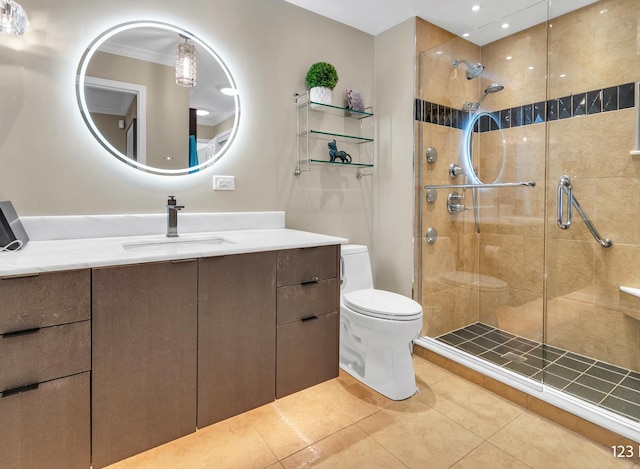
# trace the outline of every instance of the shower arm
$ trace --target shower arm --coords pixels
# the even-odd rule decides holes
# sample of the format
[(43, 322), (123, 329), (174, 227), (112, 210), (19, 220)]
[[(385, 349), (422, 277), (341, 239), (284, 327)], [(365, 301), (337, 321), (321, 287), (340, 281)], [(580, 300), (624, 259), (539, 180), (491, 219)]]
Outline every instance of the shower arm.
[(438, 185), (428, 185), (424, 186), (424, 190), (435, 189), (451, 189), (458, 188), (463, 189), (472, 188), (490, 188), (513, 187), (530, 187), (532, 188), (536, 186), (535, 181), (525, 181), (523, 182), (493, 183), (467, 184), (460, 184)]

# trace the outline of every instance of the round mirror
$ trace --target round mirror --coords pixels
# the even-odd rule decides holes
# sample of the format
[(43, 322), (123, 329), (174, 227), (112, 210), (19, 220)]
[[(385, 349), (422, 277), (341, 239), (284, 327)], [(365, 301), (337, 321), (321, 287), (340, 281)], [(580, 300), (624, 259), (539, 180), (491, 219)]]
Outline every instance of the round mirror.
[(213, 49), (192, 34), (172, 25), (156, 22), (133, 22), (114, 27), (101, 35), (88, 47), (79, 64), (76, 89), (79, 105), (86, 124), (97, 139), (110, 153), (129, 165), (153, 174), (176, 175), (193, 173), (213, 164), (227, 151), (236, 133), (239, 119), (239, 99), (236, 85), (227, 67)]

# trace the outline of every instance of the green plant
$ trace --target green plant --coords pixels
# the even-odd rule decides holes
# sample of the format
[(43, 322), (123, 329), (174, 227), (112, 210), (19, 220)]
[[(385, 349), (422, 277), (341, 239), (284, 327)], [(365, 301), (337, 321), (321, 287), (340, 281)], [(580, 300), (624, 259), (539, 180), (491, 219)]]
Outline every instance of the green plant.
[(334, 89), (338, 81), (338, 75), (334, 66), (325, 62), (318, 62), (311, 66), (306, 76), (306, 81), (309, 88), (318, 87), (326, 87), (332, 90)]

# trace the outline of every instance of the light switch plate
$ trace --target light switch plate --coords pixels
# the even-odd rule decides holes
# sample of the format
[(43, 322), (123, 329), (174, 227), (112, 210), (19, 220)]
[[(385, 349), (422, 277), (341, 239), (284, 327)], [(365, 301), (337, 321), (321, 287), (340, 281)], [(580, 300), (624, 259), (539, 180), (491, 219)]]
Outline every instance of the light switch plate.
[(213, 178), (213, 190), (225, 190), (230, 191), (235, 190), (235, 176), (228, 176), (214, 175)]

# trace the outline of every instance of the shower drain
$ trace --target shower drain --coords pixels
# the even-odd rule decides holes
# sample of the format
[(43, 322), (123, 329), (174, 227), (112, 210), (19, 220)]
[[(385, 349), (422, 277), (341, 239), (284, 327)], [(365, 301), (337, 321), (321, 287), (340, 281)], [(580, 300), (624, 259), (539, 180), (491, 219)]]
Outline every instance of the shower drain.
[(503, 353), (502, 357), (521, 364), (528, 360), (524, 357), (512, 352), (508, 352), (504, 354)]

